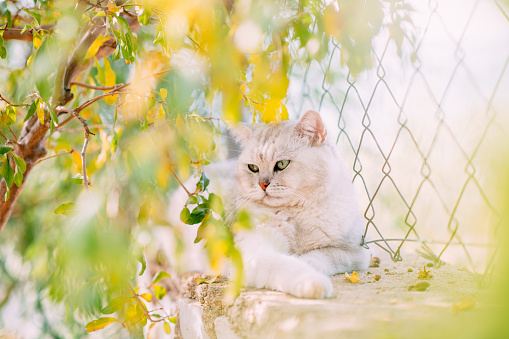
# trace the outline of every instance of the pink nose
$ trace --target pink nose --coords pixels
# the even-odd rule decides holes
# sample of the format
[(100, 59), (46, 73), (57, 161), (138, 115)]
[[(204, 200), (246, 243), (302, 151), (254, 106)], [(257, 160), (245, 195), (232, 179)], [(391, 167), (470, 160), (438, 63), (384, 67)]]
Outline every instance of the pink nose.
[(270, 183), (259, 183), (259, 184), (263, 191), (265, 191), (267, 187), (269, 184)]

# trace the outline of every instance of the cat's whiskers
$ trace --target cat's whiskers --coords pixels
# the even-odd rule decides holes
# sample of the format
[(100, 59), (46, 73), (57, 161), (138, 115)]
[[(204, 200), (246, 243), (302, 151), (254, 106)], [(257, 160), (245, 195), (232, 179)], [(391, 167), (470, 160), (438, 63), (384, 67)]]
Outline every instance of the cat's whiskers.
[(308, 199), (308, 195), (303, 195), (297, 192), (297, 190), (291, 187), (280, 185), (277, 186), (272, 188), (271, 192), (287, 192), (292, 196), (296, 197), (303, 202), (303, 206), (307, 206), (306, 205), (311, 203), (312, 202)]
[(228, 204), (229, 211), (228, 212), (225, 216), (225, 223), (228, 225), (232, 222), (234, 217), (235, 217), (237, 212), (240, 208), (245, 206), (248, 203), (252, 201), (249, 197), (247, 193), (245, 193), (237, 197)]

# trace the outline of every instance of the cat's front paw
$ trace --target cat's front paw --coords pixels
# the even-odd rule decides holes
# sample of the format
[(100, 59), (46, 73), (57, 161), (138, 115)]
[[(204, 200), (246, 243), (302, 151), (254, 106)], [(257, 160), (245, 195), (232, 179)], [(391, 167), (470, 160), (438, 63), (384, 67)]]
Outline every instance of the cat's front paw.
[(290, 283), (289, 289), (287, 292), (295, 296), (302, 298), (311, 298), (315, 299), (324, 298), (330, 297), (333, 289), (331, 279), (323, 274), (315, 273), (308, 274), (303, 274), (294, 279)]

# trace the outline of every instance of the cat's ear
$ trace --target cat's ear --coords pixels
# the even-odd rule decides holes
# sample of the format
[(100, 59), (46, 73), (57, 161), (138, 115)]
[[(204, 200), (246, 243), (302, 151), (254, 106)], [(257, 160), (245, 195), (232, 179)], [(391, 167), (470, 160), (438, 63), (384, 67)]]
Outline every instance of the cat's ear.
[(235, 124), (237, 125), (232, 125), (228, 126), (228, 128), (230, 135), (234, 138), (236, 142), (244, 146), (247, 142), (251, 136), (252, 132), (252, 130), (248, 127), (244, 125), (240, 124)]
[(304, 114), (296, 126), (296, 130), (300, 136), (309, 138), (312, 146), (319, 146), (324, 142), (326, 138), (327, 132), (319, 114), (315, 111), (310, 110)]

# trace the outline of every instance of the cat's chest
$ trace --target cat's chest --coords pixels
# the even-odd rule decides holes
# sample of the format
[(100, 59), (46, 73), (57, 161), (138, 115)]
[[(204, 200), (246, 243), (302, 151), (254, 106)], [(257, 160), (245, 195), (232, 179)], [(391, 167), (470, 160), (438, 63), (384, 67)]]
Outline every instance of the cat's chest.
[[(332, 226), (329, 220), (324, 219), (322, 216), (314, 214), (309, 211), (304, 212), (300, 211), (293, 211), (293, 213), (284, 212), (288, 213), (287, 223), (293, 227), (293, 231), (289, 239), (290, 248), (290, 252), (294, 254), (302, 254), (315, 249), (334, 245), (336, 238), (334, 233), (331, 228)], [(287, 230), (285, 234), (291, 234)]]

